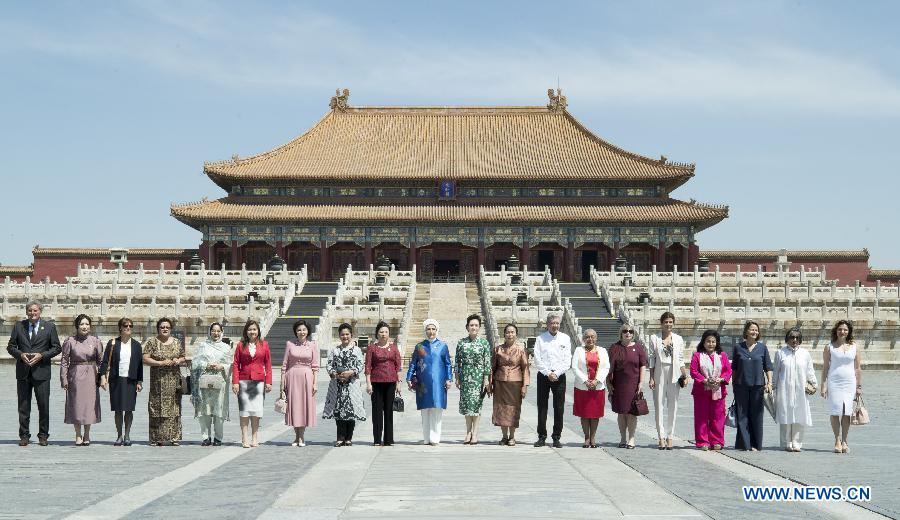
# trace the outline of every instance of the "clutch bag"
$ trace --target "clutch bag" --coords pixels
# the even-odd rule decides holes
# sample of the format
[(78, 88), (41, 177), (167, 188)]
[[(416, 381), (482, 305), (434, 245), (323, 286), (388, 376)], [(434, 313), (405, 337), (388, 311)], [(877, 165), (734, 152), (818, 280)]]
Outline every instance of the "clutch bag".
[(216, 374), (202, 374), (199, 379), (198, 383), (200, 389), (223, 390), (225, 382), (223, 376)]
[(808, 395), (814, 395), (817, 391), (817, 385), (811, 381), (807, 381), (805, 385), (805, 393)]

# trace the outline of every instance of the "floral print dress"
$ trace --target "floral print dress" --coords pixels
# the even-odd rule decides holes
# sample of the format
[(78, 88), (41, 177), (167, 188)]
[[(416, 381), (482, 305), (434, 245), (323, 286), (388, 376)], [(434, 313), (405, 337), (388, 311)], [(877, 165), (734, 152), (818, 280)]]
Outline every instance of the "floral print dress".
[[(347, 347), (336, 346), (330, 352), (327, 365), (327, 372), (333, 377), (329, 385), (322, 417), (324, 419), (332, 419), (348, 421), (366, 421), (366, 413), (359, 378), (363, 372), (364, 362), (364, 357), (358, 346), (352, 344)], [(355, 375), (348, 382), (341, 382), (334, 375), (349, 370), (355, 371)]]
[(460, 380), (460, 390), (459, 413), (466, 416), (480, 416), (484, 397), (482, 392), (484, 379), (490, 377), (491, 371), (491, 350), (490, 346), (485, 338), (479, 337), (473, 340), (466, 336), (457, 343), (456, 352), (456, 370)]

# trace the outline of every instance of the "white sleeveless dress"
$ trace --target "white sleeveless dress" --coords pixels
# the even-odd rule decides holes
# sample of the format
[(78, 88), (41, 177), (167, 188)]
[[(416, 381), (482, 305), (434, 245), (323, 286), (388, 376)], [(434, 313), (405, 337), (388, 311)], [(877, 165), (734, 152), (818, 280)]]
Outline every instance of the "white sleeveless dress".
[(853, 409), (853, 402), (855, 397), (857, 384), (854, 365), (857, 349), (856, 345), (851, 345), (845, 354), (829, 343), (830, 355), (830, 364), (827, 376), (827, 403), (829, 415), (833, 416), (852, 415)]

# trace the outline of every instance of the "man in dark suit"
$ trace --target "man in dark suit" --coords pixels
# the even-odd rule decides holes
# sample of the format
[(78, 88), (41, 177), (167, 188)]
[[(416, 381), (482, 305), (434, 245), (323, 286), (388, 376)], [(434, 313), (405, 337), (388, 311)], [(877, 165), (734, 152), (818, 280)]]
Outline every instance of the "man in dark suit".
[(49, 406), (51, 367), (51, 358), (61, 353), (61, 347), (56, 328), (53, 323), (41, 319), (42, 306), (36, 302), (29, 302), (26, 306), (27, 319), (17, 322), (14, 327), (6, 350), (16, 361), (16, 370), (19, 422), (20, 446), (27, 446), (30, 441), (30, 420), (32, 391), (35, 396), (39, 412), (39, 428), (38, 439), (41, 446), (48, 445), (49, 429)]

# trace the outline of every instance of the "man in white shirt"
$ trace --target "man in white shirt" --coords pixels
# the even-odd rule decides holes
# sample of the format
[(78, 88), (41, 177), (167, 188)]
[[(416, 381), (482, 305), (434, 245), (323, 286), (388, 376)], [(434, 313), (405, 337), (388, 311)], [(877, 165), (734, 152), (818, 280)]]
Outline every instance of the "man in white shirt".
[(565, 404), (566, 382), (566, 371), (571, 367), (572, 355), (572, 345), (570, 337), (566, 334), (560, 331), (561, 315), (554, 313), (549, 313), (546, 319), (546, 331), (536, 339), (534, 350), (534, 365), (537, 372), (538, 439), (533, 446), (537, 447), (546, 446), (547, 429), (546, 428), (549, 393), (553, 394), (554, 418), (552, 436), (552, 446), (556, 448), (562, 448), (560, 441), (562, 429)]

